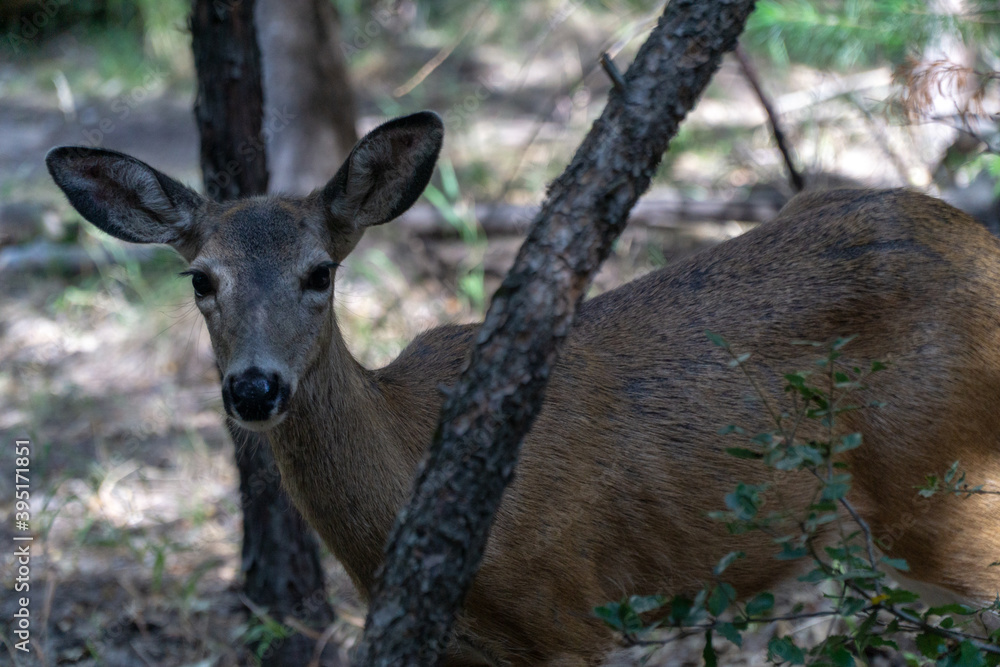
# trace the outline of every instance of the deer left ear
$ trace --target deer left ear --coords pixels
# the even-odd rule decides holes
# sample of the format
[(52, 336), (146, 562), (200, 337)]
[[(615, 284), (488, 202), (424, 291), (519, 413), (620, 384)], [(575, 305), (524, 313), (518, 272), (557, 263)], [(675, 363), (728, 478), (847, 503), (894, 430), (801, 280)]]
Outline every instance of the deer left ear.
[(392, 120), (378, 127), (361, 139), (335, 176), (322, 190), (322, 199), (334, 221), (355, 230), (385, 223), (397, 217), (410, 208), (424, 190), (431, 177), (442, 143), (444, 131), (440, 117), (433, 112), (425, 111)]
[(134, 243), (162, 243), (171, 245), (190, 260), (200, 240), (194, 221), (196, 213), (204, 203), (205, 199), (180, 183), (133, 157), (111, 150), (86, 147), (63, 146), (52, 149), (46, 157), (46, 164), (53, 179), (81, 215), (100, 229), (117, 238)]

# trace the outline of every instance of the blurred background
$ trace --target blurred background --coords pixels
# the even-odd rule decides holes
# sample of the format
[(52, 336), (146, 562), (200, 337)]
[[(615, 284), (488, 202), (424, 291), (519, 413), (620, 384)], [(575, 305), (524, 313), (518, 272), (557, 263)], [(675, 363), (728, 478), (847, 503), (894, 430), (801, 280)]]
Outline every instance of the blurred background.
[[(247, 616), (240, 594), (240, 518), (236, 476), (208, 337), (173, 252), (121, 244), (85, 225), (53, 185), (42, 162), (47, 149), (64, 143), (126, 151), (200, 190), (198, 138), (192, 113), (195, 85), (185, 0), (3, 0), (0, 20), (0, 433), (32, 439), (32, 516), (37, 537), (32, 565), (33, 657), (15, 657), (7, 625), (0, 626), (0, 664), (235, 665), (253, 661), (243, 644), (289, 631)], [(561, 172), (605, 102), (611, 82), (597, 60), (607, 51), (623, 72), (662, 11), (662, 3), (639, 0), (543, 0), (533, 3), (393, 0), (259, 0), (257, 17), (265, 72), (266, 130), (273, 190), (306, 192), (330, 178), (358, 135), (395, 115), (433, 108), (446, 122), (446, 143), (432, 184), (410, 215), (370, 232), (337, 275), (338, 316), (354, 354), (369, 367), (385, 364), (417, 333), (441, 323), (476, 321), (512, 259), (548, 183)], [(741, 41), (741, 59), (730, 55), (665, 155), (657, 178), (592, 289), (599, 292), (712, 243), (729, 238), (772, 216), (797, 188), (789, 164), (808, 188), (904, 186), (945, 197), (998, 232), (1000, 8), (983, 0), (768, 0), (760, 2)], [(359, 635), (365, 612), (335, 561), (327, 555), (328, 593), (338, 617), (331, 638), (345, 655)], [(727, 664), (760, 664), (774, 626), (739, 650), (720, 647)], [(0, 476), (0, 539), (12, 543), (13, 475)], [(654, 654), (650, 664), (700, 664), (700, 648), (680, 644)], [(13, 611), (12, 554), (0, 554), (4, 619)], [(822, 604), (817, 593), (792, 588), (788, 604)], [(786, 138), (786, 151), (777, 149), (766, 106)], [(6, 443), (0, 456), (4, 471), (14, 468)], [(823, 625), (780, 630), (823, 633)]]

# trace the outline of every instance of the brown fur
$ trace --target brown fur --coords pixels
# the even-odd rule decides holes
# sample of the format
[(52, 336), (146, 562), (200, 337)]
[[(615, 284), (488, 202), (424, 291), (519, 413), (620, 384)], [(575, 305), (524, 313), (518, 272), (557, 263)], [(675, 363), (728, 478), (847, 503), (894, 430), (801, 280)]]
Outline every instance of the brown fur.
[[(717, 434), (721, 426), (734, 423), (756, 433), (771, 429), (746, 380), (705, 337), (706, 328), (726, 337), (738, 351), (750, 352), (752, 372), (775, 400), (781, 395), (781, 374), (810, 367), (817, 351), (791, 342), (859, 335), (844, 351), (852, 361), (890, 361), (890, 369), (874, 375), (860, 400), (885, 402), (884, 407), (846, 414), (840, 430), (862, 432), (864, 445), (846, 456), (855, 480), (850, 496), (890, 555), (908, 560), (911, 578), (941, 587), (959, 599), (988, 603), (1000, 588), (1000, 532), (1000, 504), (995, 496), (917, 498), (915, 487), (959, 459), (971, 483), (1000, 485), (1000, 244), (972, 219), (940, 201), (908, 191), (833, 191), (797, 197), (774, 222), (584, 303), (548, 386), (544, 408), (524, 444), (516, 478), (504, 497), (482, 564), (461, 616), (453, 663), (473, 662), (475, 655), (495, 664), (596, 665), (613, 646), (613, 636), (591, 613), (594, 606), (631, 594), (693, 592), (723, 555), (738, 548), (748, 555), (725, 573), (740, 595), (750, 595), (796, 573), (796, 564), (772, 559), (777, 548), (764, 533), (730, 536), (722, 524), (705, 517), (738, 482), (771, 481), (788, 507), (805, 505), (815, 484), (807, 474), (772, 475), (764, 466), (725, 454), (740, 442)], [(218, 280), (218, 294), (200, 302), (224, 374), (254, 364), (277, 369), (295, 386), (286, 413), (264, 425), (290, 496), (343, 564), (364, 596), (371, 587), (393, 517), (408, 495), (411, 478), (435, 427), (442, 399), (437, 387), (455, 382), (477, 327), (441, 327), (417, 337), (393, 363), (370, 371), (353, 360), (338, 330), (330, 292), (324, 297), (301, 292), (301, 278), (324, 256), (341, 262), (362, 232), (345, 217), (332, 217), (319, 193), (304, 200), (269, 198), (204, 207), (192, 215), (201, 238), (191, 263)]]

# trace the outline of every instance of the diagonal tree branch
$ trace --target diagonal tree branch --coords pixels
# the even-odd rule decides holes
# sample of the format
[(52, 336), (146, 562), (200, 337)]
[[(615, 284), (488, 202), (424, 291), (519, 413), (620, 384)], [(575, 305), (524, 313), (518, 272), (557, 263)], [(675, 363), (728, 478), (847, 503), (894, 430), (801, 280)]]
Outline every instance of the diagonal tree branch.
[(390, 536), (382, 578), (376, 585), (356, 664), (388, 666), (438, 664), (449, 638), (456, 613), (477, 571), (495, 511), (515, 468), (521, 442), (539, 411), (546, 382), (592, 277), (626, 224), (630, 210), (649, 184), (668, 142), (717, 69), (723, 54), (733, 48), (754, 4), (753, 0), (672, 0), (624, 78), (624, 90), (611, 92), (608, 104), (563, 174), (554, 182), (511, 271), (498, 290), (477, 337), (469, 365), (445, 401), (440, 424), (425, 463), (418, 474), (411, 502), (400, 514)]

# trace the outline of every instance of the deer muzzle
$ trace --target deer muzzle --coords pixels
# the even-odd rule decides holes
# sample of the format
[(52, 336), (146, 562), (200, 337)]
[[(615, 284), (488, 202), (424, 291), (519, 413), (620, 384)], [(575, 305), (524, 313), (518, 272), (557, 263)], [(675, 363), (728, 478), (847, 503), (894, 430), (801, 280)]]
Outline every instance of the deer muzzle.
[(241, 372), (227, 375), (222, 387), (223, 401), (227, 414), (249, 428), (263, 429), (277, 424), (287, 409), (291, 389), (289, 384), (276, 372), (268, 372), (255, 365)]

